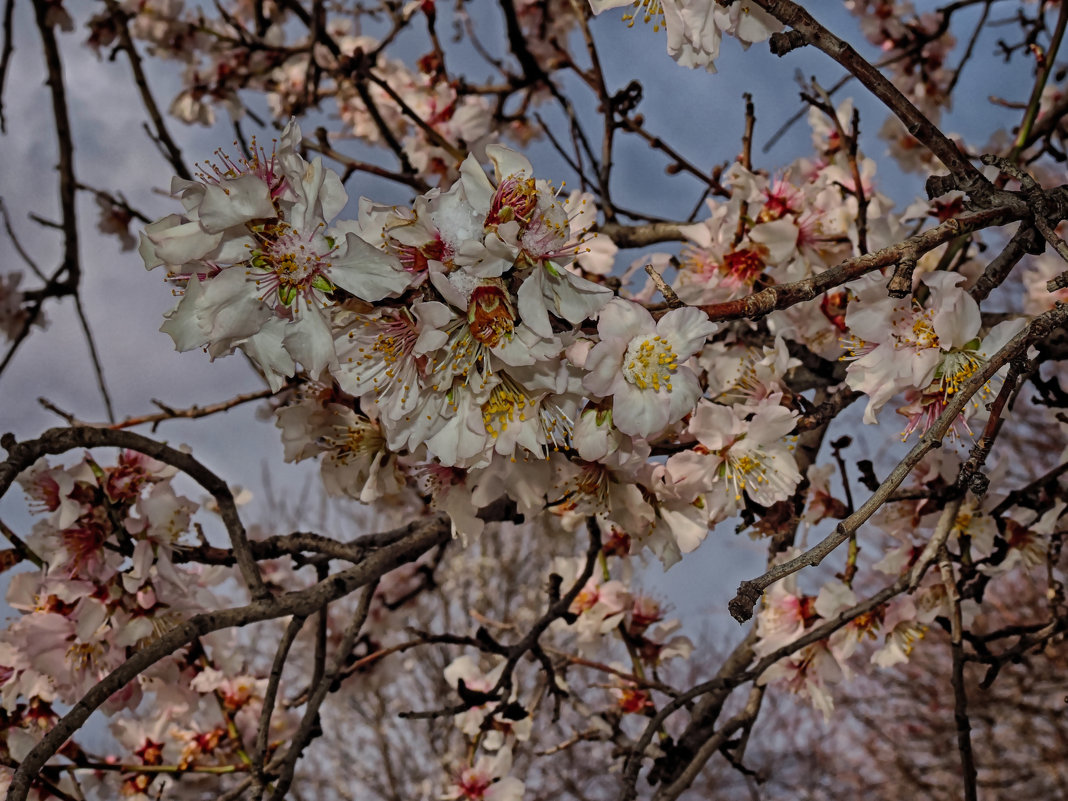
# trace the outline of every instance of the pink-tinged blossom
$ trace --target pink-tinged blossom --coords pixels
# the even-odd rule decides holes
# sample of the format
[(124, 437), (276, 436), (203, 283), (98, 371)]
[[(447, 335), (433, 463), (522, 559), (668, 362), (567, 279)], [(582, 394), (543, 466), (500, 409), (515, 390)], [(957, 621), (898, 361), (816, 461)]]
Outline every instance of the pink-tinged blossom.
[(710, 492), (716, 515), (728, 516), (741, 505), (743, 493), (761, 506), (769, 506), (790, 496), (801, 479), (792, 451), (792, 445), (785, 440), (796, 424), (796, 413), (779, 405), (777, 396), (771, 396), (768, 401), (757, 407), (727, 406), (701, 401), (690, 422), (689, 429), (698, 440), (699, 447), (672, 455), (668, 460), (667, 469), (684, 497), (691, 497), (703, 492)]
[[(705, 304), (726, 301), (752, 293), (755, 285), (765, 274), (783, 276), (782, 269), (796, 256), (800, 232), (794, 220), (789, 217), (771, 219), (748, 225), (744, 237), (738, 238), (742, 198), (735, 196), (729, 204), (710, 204), (711, 213), (704, 221), (683, 227), (682, 232), (690, 241), (679, 255), (679, 275), (674, 287), (682, 301), (694, 304)], [(750, 201), (750, 214), (757, 211), (757, 201)]]
[(757, 680), (758, 685), (781, 685), (791, 692), (809, 701), (813, 708), (821, 712), (825, 721), (829, 721), (834, 709), (833, 697), (828, 686), (840, 682), (847, 676), (838, 660), (829, 647), (827, 641), (820, 641), (809, 645), (780, 660), (766, 670)]
[(655, 513), (634, 481), (635, 471), (631, 469), (616, 470), (597, 462), (586, 462), (574, 458), (566, 459), (552, 453), (551, 462), (555, 475), (549, 491), (549, 508), (552, 513), (566, 518), (571, 517), (581, 526), (588, 515), (596, 515), (611, 521), (627, 532), (633, 532), (635, 536), (647, 530), (655, 518)]
[(650, 437), (682, 418), (693, 409), (702, 392), (697, 376), (683, 363), (701, 348), (707, 337), (718, 330), (704, 312), (692, 307), (674, 309), (655, 322), (647, 310), (634, 303), (616, 297), (605, 306), (598, 319), (599, 342), (590, 353), (586, 361), (587, 374), (583, 384), (588, 391), (613, 399), (613, 422), (622, 432), (634, 436)]
[(810, 468), (807, 474), (809, 485), (807, 492), (807, 502), (801, 516), (802, 520), (811, 526), (826, 518), (841, 519), (847, 515), (847, 509), (846, 504), (832, 494), (831, 480), (839, 472), (835, 465), (828, 464)]
[(475, 208), (486, 208), (484, 223), (484, 240), (467, 244), (465, 257), (457, 260), (466, 272), (483, 277), (497, 277), (508, 271), (527, 272), (517, 291), (518, 315), (529, 328), (544, 338), (552, 337), (549, 314), (575, 325), (597, 314), (613, 295), (608, 288), (588, 281), (565, 268), (582, 249), (580, 223), (571, 219), (571, 209), (575, 204), (559, 202), (551, 187), (533, 177), (532, 165), (525, 157), (502, 146), (487, 146), (487, 154), (494, 165), (494, 181), (490, 180), (476, 161), (470, 157), (461, 168), (461, 181), (465, 193)]
[(492, 756), (486, 755), (480, 756), (472, 766), (461, 767), (455, 771), (441, 798), (445, 801), (521, 801), (525, 788), (524, 782), (507, 774), (511, 771), (512, 757), (510, 747), (502, 749)]
[(754, 653), (762, 657), (767, 655), (797, 639), (816, 618), (815, 597), (798, 593), (795, 576), (791, 576), (774, 584), (765, 594), (762, 608), (757, 615), (757, 642), (754, 646)]
[(1062, 501), (1056, 501), (1052, 507), (1040, 515), (1028, 512), (1024, 512), (1026, 523), (1009, 517), (1006, 521), (1005, 540), (1009, 550), (1000, 564), (987, 564), (980, 566), (979, 571), (991, 576), (1001, 575), (1018, 567), (1029, 570), (1046, 563), (1049, 547), (1049, 537), (1057, 530), (1060, 520), (1066, 509), (1066, 504)]
[(717, 342), (707, 345), (697, 361), (707, 373), (710, 385), (719, 388), (718, 402), (742, 404), (755, 407), (759, 406), (772, 395), (780, 397), (789, 392), (785, 378), (787, 371), (800, 365), (800, 361), (790, 356), (785, 340), (779, 335), (772, 346), (765, 345), (759, 350), (750, 347), (732, 346)]
[[(908, 422), (903, 432), (903, 438), (907, 438), (914, 430), (925, 432), (935, 423), (965, 384), (1026, 325), (1023, 318), (999, 323), (981, 340), (974, 338), (962, 346), (944, 353), (935, 369), (931, 384), (920, 390), (911, 390), (906, 393), (907, 403), (898, 409), (898, 413), (906, 417)], [(1000, 370), (976, 392), (953, 421), (951, 433), (972, 433), (967, 421), (974, 416), (985, 420), (987, 403), (992, 400), (1008, 367)]]
[(850, 387), (868, 395), (869, 399), (864, 416), (865, 423), (875, 424), (877, 411), (901, 390), (926, 388), (934, 379), (937, 368), (949, 352), (966, 348), (979, 332), (981, 323), (978, 305), (958, 284), (964, 277), (954, 273), (938, 272), (925, 275), (922, 280), (931, 289), (928, 305), (922, 308), (913, 300), (897, 300), (886, 297), (881, 278), (869, 279), (856, 290), (857, 300), (850, 303), (845, 322), (855, 340), (846, 379)]
[(681, 620), (673, 619), (655, 624), (638, 639), (636, 645), (639, 655), (647, 666), (654, 669), (671, 659), (688, 659), (692, 655), (694, 648), (692, 641), (684, 635), (678, 633), (682, 626)]
[(714, 0), (637, 0), (589, 0), (595, 15), (612, 8), (634, 6), (634, 11), (624, 15), (623, 19), (631, 25), (639, 18), (654, 25), (654, 30), (666, 29), (668, 54), (682, 66), (694, 68), (703, 67), (709, 72), (716, 72), (714, 61), (718, 56), (721, 38), (724, 33), (737, 38), (745, 47), (764, 40), (782, 26), (751, 0), (738, 0), (726, 7), (721, 6)]
[(368, 315), (348, 314), (339, 315), (335, 344), (339, 365), (332, 372), (340, 387), (354, 397), (372, 396), (380, 411), (380, 421), (395, 448), (403, 439), (390, 436), (394, 423), (417, 421), (412, 426), (422, 428), (424, 416), (413, 414), (420, 400), (421, 372), (414, 349), (425, 332), (434, 330), (450, 317), (443, 303), (416, 304), (412, 310), (385, 308)]
[[(59, 529), (64, 529), (72, 525), (83, 513), (85, 507), (81, 499), (72, 497), (74, 491), (76, 476), (64, 468), (50, 468), (46, 459), (42, 456), (31, 467), (19, 474), (17, 480), (30, 500), (30, 508), (51, 512), (48, 524)], [(77, 478), (90, 478), (91, 474), (80, 471)]]
[(485, 525), (484, 521), (478, 516), (478, 508), (473, 502), (472, 494), (473, 488), (468, 483), (468, 473), (464, 470), (433, 463), (413, 464), (410, 469), (420, 491), (431, 496), (430, 508), (436, 511), (444, 511), (449, 517), (454, 538), (459, 538), (464, 545), (481, 535)]
[(1030, 257), (1026, 268), (1021, 271), (1020, 276), (1025, 288), (1024, 311), (1030, 315), (1037, 315), (1054, 308), (1056, 304), (1068, 302), (1068, 288), (1062, 288), (1051, 293), (1047, 288), (1047, 283), (1064, 272), (1068, 266), (1060, 256), (1054, 253)]
[[(606, 579), (598, 570), (586, 582), (567, 611), (576, 616), (575, 622), (568, 624), (568, 629), (574, 631), (580, 643), (588, 644), (599, 642), (600, 638), (617, 627), (633, 602), (624, 582)], [(585, 559), (569, 559), (559, 558), (554, 561), (553, 572), (562, 577), (564, 588), (569, 588), (576, 580), (585, 564)]]
[[(661, 3), (647, 2), (629, 19), (634, 19), (641, 15), (647, 23), (656, 19), (656, 11), (660, 11), (667, 36), (667, 53), (682, 66), (692, 68), (703, 67), (709, 72), (716, 72), (714, 61), (718, 57), (722, 33), (715, 16), (716, 8), (715, 0), (696, 0), (690, 1), (669, 0)], [(612, 5), (623, 5), (616, 0), (612, 0)], [(599, 10), (595, 4), (594, 11)]]
[(681, 559), (681, 555), (695, 550), (706, 538), (710, 528), (717, 520), (711, 516), (713, 509), (707, 494), (700, 490), (695, 496), (690, 487), (676, 482), (676, 477), (662, 464), (646, 464), (641, 467), (639, 474), (643, 486), (648, 488), (645, 495), (654, 515), (648, 531), (634, 531), (662, 562), (666, 569)]
[(568, 197), (564, 206), (570, 221), (571, 237), (568, 244), (575, 247), (575, 262), (582, 271), (596, 275), (607, 275), (612, 272), (618, 248), (610, 238), (597, 232), (591, 234), (587, 233), (597, 223), (597, 211), (592, 193), (574, 191)]
[[(24, 328), (29, 314), (24, 302), (24, 295), (18, 288), (23, 275), (17, 271), (0, 275), (0, 332), (7, 340), (13, 340), (20, 335)], [(44, 326), (44, 317), (39, 311), (35, 323)]]
[(354, 497), (367, 504), (383, 497), (396, 497), (401, 493), (404, 483), (393, 454), (387, 449), (385, 437), (378, 422), (340, 403), (322, 402), (316, 398), (304, 398), (295, 403), (276, 410), (276, 426), (282, 430), (286, 461), (296, 461), (321, 456), (321, 473), (325, 489), (329, 495)]
[(912, 596), (904, 595), (891, 599), (882, 615), (881, 628), (884, 633), (883, 644), (873, 652), (870, 658), (871, 663), (884, 668), (891, 667), (908, 661), (917, 642), (925, 637), (930, 624), (941, 610), (930, 608), (922, 615)]

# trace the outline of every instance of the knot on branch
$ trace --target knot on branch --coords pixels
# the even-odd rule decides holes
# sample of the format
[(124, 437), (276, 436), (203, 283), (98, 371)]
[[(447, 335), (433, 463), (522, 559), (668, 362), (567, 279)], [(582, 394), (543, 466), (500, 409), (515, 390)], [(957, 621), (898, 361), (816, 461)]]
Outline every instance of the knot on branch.
[(777, 294), (773, 286), (766, 289), (747, 298), (745, 304), (746, 313), (745, 316), (754, 321), (758, 320), (775, 310), (777, 301)]
[(772, 35), (769, 40), (769, 46), (772, 53), (777, 56), (783, 56), (794, 50), (804, 46), (808, 44), (806, 37), (797, 30), (792, 29), (785, 32), (779, 32)]
[(755, 582), (747, 580), (740, 583), (736, 596), (728, 604), (728, 609), (732, 617), (740, 623), (744, 623), (751, 619), (754, 607), (762, 595), (762, 588)]
[(620, 116), (625, 117), (635, 110), (643, 98), (643, 89), (640, 83), (636, 80), (632, 80), (622, 89), (614, 94), (610, 99), (611, 111)]
[(912, 291), (913, 279), (913, 274), (917, 261), (915, 253), (905, 252), (899, 261), (892, 276), (887, 285), (888, 296), (895, 298), (904, 298)]
[(989, 477), (979, 471), (970, 476), (968, 483), (968, 487), (975, 496), (981, 497), (987, 493), (990, 481)]
[(925, 183), (925, 190), (929, 199), (933, 199), (952, 191), (959, 189), (959, 185), (956, 177), (952, 175), (930, 175)]

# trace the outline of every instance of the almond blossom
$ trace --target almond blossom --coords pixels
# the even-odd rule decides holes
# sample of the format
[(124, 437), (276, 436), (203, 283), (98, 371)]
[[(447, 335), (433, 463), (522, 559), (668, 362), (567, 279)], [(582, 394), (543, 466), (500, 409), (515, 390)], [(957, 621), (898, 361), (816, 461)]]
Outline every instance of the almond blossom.
[[(339, 287), (369, 302), (399, 293), (412, 281), (399, 262), (351, 233), (332, 232), (325, 226), (348, 202), (339, 177), (317, 158), (309, 165), (295, 151), (301, 131), (291, 122), (270, 158), (261, 150), (251, 161), (240, 164), (228, 161), (198, 182), (175, 180), (172, 189), (181, 195), (186, 217), (171, 216), (145, 230), (141, 251), (148, 269), (165, 264), (172, 279), (184, 285), (184, 294), (162, 329), (172, 336), (179, 351), (206, 346), (214, 358), (240, 347), (261, 366), (272, 387), (277, 390), (300, 362), (315, 376), (336, 362), (329, 325), (323, 311), (328, 295)], [(280, 347), (286, 356), (280, 359), (267, 351)]]
[(642, 306), (617, 298), (605, 305), (598, 319), (598, 332), (600, 339), (589, 354), (585, 366), (589, 372), (583, 383), (587, 390), (613, 399), (613, 423), (625, 434), (648, 437), (657, 434), (668, 425), (681, 419), (694, 408), (702, 392), (695, 373), (683, 363), (697, 352), (717, 327), (698, 309), (691, 307), (671, 310), (656, 322)]
[(764, 41), (770, 34), (780, 29), (781, 25), (761, 8), (748, 0), (737, 0), (725, 7), (712, 0), (640, 0), (636, 3), (626, 0), (589, 0), (595, 15), (612, 8), (634, 5), (636, 11), (623, 17), (631, 26), (639, 18), (648, 23), (652, 22), (656, 30), (666, 28), (668, 53), (683, 67), (703, 67), (709, 72), (716, 72), (714, 61), (718, 56), (722, 33), (737, 37), (746, 48), (753, 43)]
[(859, 302), (851, 303), (846, 316), (846, 324), (858, 343), (854, 345), (846, 379), (849, 386), (869, 396), (863, 420), (870, 424), (876, 423), (876, 412), (890, 399), (905, 389), (926, 387), (934, 378), (936, 369), (947, 352), (964, 347), (977, 335), (980, 325), (979, 309), (974, 300), (957, 286), (964, 276), (947, 273), (931, 273), (921, 279), (930, 289), (929, 305), (921, 307), (913, 301), (889, 299), (877, 284), (878, 279), (865, 281), (856, 291)]
[(509, 775), (512, 764), (512, 755), (509, 747), (492, 756), (481, 756), (473, 765), (459, 768), (455, 773), (441, 798), (450, 801), (519, 801), (523, 796), (525, 785), (521, 780)]

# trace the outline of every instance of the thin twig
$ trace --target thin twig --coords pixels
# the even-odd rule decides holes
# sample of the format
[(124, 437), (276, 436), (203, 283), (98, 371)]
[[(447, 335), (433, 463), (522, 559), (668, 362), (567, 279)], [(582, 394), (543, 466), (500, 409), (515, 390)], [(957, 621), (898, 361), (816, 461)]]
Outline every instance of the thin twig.
[[(152, 401), (164, 411), (159, 413), (128, 417), (112, 425), (113, 429), (124, 429), (150, 423), (154, 432), (160, 422), (175, 419), (196, 419), (224, 412), (249, 402), (269, 398), (275, 395), (272, 389), (264, 389), (258, 391), (241, 394), (225, 401), (203, 406), (197, 405), (182, 409), (175, 409), (157, 400)], [(62, 415), (61, 411), (50, 405), (52, 410)]]
[(7, 72), (13, 50), (13, 22), (14, 0), (6, 0), (3, 22), (3, 50), (0, 56), (0, 133), (6, 134), (6, 120), (4, 112), (3, 96)]
[(155, 139), (162, 148), (170, 165), (178, 176), (191, 181), (192, 176), (176, 143), (170, 135), (163, 117), (149, 87), (147, 78), (144, 72), (140, 56), (130, 35), (128, 27), (128, 16), (116, 0), (104, 0), (114, 22), (121, 48), (127, 55), (142, 102), (152, 122), (155, 132)]
[(15, 551), (20, 557), (29, 561), (34, 564), (37, 568), (42, 569), (47, 566), (41, 557), (35, 553), (31, 547), (23, 540), (0, 518), (0, 531), (11, 543)]
[[(291, 738), (291, 744), (282, 761), (278, 781), (269, 801), (282, 801), (286, 796), (294, 777), (296, 763), (318, 728), (319, 709), (346, 662), (369, 613), (372, 598), (377, 585), (376, 579), (366, 586), (357, 608), (336, 650), (330, 667), (315, 685), (298, 728)], [(321, 615), (326, 609), (325, 604), (321, 610)]]
[(78, 252), (78, 233), (76, 219), (75, 188), (77, 183), (74, 172), (73, 151), (73, 138), (68, 111), (64, 82), (64, 72), (56, 39), (48, 18), (51, 5), (47, 0), (33, 0), (38, 26), (42, 41), (48, 73), (47, 83), (50, 88), (58, 151), (59, 194), (64, 240), (62, 263), (65, 273), (62, 285), (69, 292), (73, 292), (78, 285), (80, 276), (80, 264)]
[(282, 673), (292, 644), (306, 620), (305, 616), (295, 615), (290, 620), (276, 650), (263, 700), (252, 759), (253, 781), (257, 786), (253, 796), (258, 801), (262, 796), (266, 783), (265, 764), (270, 726)]
[(81, 301), (80, 292), (76, 292), (74, 296), (75, 310), (87, 344), (97, 383), (105, 408), (106, 415), (109, 423), (114, 424), (115, 420), (112, 402), (104, 374), (103, 368), (91, 329)]
[(844, 284), (870, 272), (899, 263), (902, 259), (915, 258), (962, 234), (1008, 223), (1021, 219), (1029, 214), (1026, 204), (1022, 201), (1012, 206), (1001, 206), (962, 214), (901, 242), (874, 252), (847, 259), (838, 265), (821, 273), (795, 282), (772, 286), (739, 299), (700, 307), (715, 321), (746, 318), (758, 319), (773, 311), (788, 308), (799, 303), (811, 300), (828, 290)]
[(661, 293), (667, 303), (668, 307), (672, 309), (683, 308), (686, 304), (681, 301), (673, 289), (667, 284), (659, 273), (655, 269), (652, 264), (646, 264), (644, 268), (655, 286)]
[(954, 717), (956, 725), (958, 750), (960, 754), (964, 786), (964, 801), (977, 801), (976, 770), (970, 736), (971, 727), (967, 709), (967, 694), (965, 685), (960, 596), (947, 548), (942, 544), (938, 554), (938, 563), (950, 610), (952, 665), (952, 683), (954, 695)]
[(805, 8), (791, 0), (753, 0), (762, 8), (792, 30), (772, 35), (768, 43), (773, 54), (782, 56), (803, 45), (812, 45), (826, 54), (853, 75), (903, 123), (909, 133), (935, 155), (955, 178), (959, 189), (963, 191), (973, 191), (990, 185), (978, 170), (961, 152), (954, 142), (936, 126), (880, 71), (857, 53), (849, 44), (835, 35), (817, 21)]

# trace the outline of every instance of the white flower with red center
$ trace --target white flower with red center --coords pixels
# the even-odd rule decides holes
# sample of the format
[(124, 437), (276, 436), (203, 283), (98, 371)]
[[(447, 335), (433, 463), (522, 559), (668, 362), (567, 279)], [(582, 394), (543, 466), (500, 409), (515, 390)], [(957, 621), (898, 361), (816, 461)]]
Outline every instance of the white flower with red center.
[[(491, 181), (474, 158), (466, 160), (461, 171), (465, 194), (475, 209), (486, 208), (484, 223), (484, 240), (469, 243), (457, 261), (468, 274), (485, 278), (501, 276), (510, 271), (527, 272), (517, 293), (519, 315), (523, 322), (542, 337), (552, 336), (549, 313), (574, 325), (596, 314), (612, 296), (610, 289), (584, 279), (564, 268), (583, 250), (581, 235), (571, 219), (573, 207), (577, 218), (583, 202), (559, 202), (550, 185), (534, 179), (530, 162), (523, 156), (502, 146), (487, 146), (487, 154), (494, 165), (496, 185)], [(589, 213), (583, 218), (592, 222)]]
[(426, 279), (428, 271), (450, 272), (457, 267), (455, 260), (467, 263), (473, 254), (481, 254), (486, 208), (472, 205), (463, 182), (458, 180), (446, 193), (434, 188), (415, 200), (413, 208), (377, 205), (366, 198), (361, 198), (359, 220), (355, 223), (340, 222), (338, 230), (355, 234), (367, 242), (380, 243), (384, 250), (398, 258), (403, 268), (413, 275), (414, 284), (418, 285)]
[(585, 366), (588, 371), (583, 384), (588, 391), (613, 399), (613, 422), (622, 432), (634, 436), (650, 437), (682, 418), (693, 409), (702, 392), (697, 376), (683, 363), (702, 347), (707, 337), (718, 330), (703, 311), (690, 307), (671, 310), (656, 322), (647, 310), (634, 303), (615, 297), (602, 310), (598, 319), (599, 342), (588, 355)]
[(446, 791), (441, 797), (445, 801), (521, 801), (525, 787), (524, 783), (518, 779), (507, 774), (511, 771), (512, 757), (510, 748), (504, 748), (492, 756), (482, 756), (472, 765), (459, 768), (452, 777)]
[(760, 189), (767, 181), (737, 166), (731, 170), (732, 197), (729, 203), (709, 203), (710, 215), (705, 220), (680, 228), (689, 241), (678, 256), (679, 273), (673, 287), (684, 302), (695, 305), (723, 302), (752, 292), (761, 276), (774, 275), (778, 281), (790, 280), (782, 271), (798, 254), (800, 228), (793, 215), (787, 214), (783, 205), (774, 206), (767, 215), (760, 212), (759, 204), (764, 198)]

